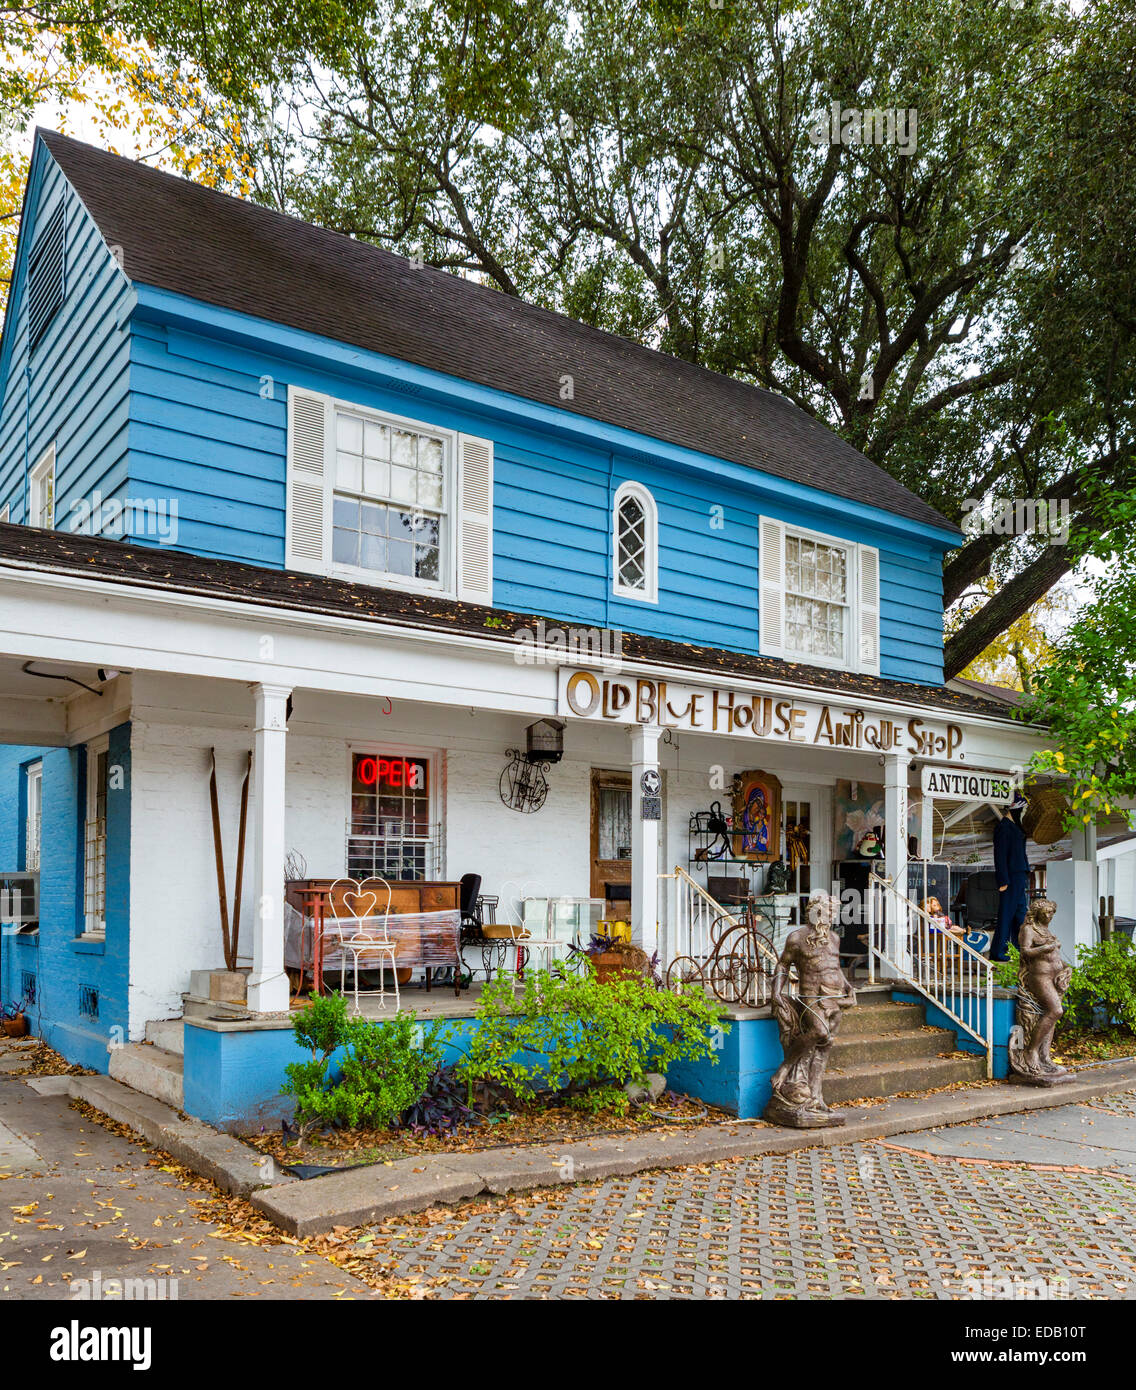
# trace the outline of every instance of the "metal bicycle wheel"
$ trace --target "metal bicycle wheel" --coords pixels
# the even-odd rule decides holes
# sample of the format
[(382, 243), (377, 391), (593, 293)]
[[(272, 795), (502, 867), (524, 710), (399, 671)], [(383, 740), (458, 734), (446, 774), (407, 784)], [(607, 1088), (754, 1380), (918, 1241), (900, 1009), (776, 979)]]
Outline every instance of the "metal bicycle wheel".
[(724, 1002), (732, 1004), (740, 1004), (745, 1002), (751, 979), (751, 969), (744, 955), (738, 952), (727, 955), (718, 954), (710, 964), (707, 974), (710, 988), (717, 997)]
[(701, 986), (705, 984), (703, 965), (691, 956), (679, 956), (672, 961), (666, 972), (665, 984), (668, 989), (679, 993), (685, 987), (692, 985)]

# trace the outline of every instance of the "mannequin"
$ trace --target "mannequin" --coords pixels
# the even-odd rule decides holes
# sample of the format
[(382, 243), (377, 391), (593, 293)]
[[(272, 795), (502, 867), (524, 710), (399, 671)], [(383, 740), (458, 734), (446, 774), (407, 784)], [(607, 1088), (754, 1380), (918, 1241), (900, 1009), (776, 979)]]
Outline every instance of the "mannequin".
[(992, 961), (1006, 961), (1008, 944), (1018, 945), (1018, 933), (1029, 907), (1030, 868), (1026, 848), (1026, 835), (1021, 823), (1023, 813), (1028, 803), (1025, 797), (1019, 794), (1006, 812), (996, 823), (993, 833), (994, 868), (999, 892), (999, 906), (995, 936), (990, 955)]

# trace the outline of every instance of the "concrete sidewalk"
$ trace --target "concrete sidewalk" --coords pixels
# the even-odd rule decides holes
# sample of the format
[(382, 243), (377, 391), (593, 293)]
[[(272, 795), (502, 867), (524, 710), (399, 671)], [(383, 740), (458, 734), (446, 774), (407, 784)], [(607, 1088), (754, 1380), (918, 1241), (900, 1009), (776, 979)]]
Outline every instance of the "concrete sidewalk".
[(0, 1292), (5, 1300), (90, 1300), (119, 1302), (133, 1298), (184, 1301), (204, 1299), (373, 1299), (381, 1294), (316, 1254), (289, 1244), (258, 1245), (227, 1240), (223, 1229), (197, 1216), (193, 1201), (209, 1194), (186, 1191), (172, 1171), (152, 1162), (147, 1151), (71, 1109), (67, 1077), (28, 1078), (29, 1083), (10, 1075), (0, 1077)]

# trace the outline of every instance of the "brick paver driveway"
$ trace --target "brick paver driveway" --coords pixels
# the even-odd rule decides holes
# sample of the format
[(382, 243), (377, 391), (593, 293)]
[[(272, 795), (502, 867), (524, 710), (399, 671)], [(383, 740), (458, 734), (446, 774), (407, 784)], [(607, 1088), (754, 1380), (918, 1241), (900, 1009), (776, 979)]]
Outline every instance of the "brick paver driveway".
[[(388, 1222), (367, 1231), (362, 1245), (399, 1278), (413, 1278), (426, 1296), (490, 1298), (953, 1298), (1042, 1296), (1081, 1299), (1136, 1297), (1136, 1175), (1099, 1165), (1049, 1168), (918, 1153), (918, 1133), (887, 1142), (848, 1145), (617, 1179)], [(1136, 1092), (1095, 1101), (1103, 1123), (1131, 1125), (1136, 1146)]]

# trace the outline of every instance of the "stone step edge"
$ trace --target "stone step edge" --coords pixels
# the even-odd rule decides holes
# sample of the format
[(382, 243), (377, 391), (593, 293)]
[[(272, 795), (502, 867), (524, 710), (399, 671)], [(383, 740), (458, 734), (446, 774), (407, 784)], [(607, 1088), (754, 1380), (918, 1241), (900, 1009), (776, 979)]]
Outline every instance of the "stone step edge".
[(965, 1052), (961, 1050), (954, 1050), (947, 1054), (933, 1054), (908, 1058), (852, 1063), (839, 1068), (832, 1060), (825, 1073), (826, 1077), (837, 1078), (868, 1079), (882, 1073), (913, 1071), (939, 1063), (977, 1063), (985, 1070), (986, 1061), (985, 1054)]
[(881, 1100), (873, 1106), (844, 1109), (847, 1121), (843, 1127), (808, 1131), (756, 1126), (746, 1121), (732, 1121), (695, 1131), (597, 1139), (574, 1143), (431, 1157), (419, 1156), (282, 1186), (262, 1188), (251, 1197), (252, 1204), (286, 1232), (297, 1237), (325, 1233), (337, 1226), (355, 1227), (440, 1204), (450, 1204), (485, 1194), (501, 1194), (662, 1169), (885, 1138), (891, 1135), (944, 1127), (999, 1115), (1055, 1107), (1101, 1096), (1136, 1084), (1136, 1059), (1087, 1068), (1076, 1080), (1054, 1088), (1038, 1089), (1010, 1084), (952, 1092)]
[(107, 1050), (109, 1054), (129, 1051), (132, 1056), (146, 1060), (151, 1064), (171, 1071), (184, 1072), (184, 1054), (175, 1052), (148, 1041), (139, 1040), (134, 1042), (122, 1044), (109, 1044)]
[(148, 1143), (164, 1151), (180, 1163), (214, 1182), (223, 1191), (233, 1196), (248, 1197), (267, 1184), (288, 1184), (297, 1180), (280, 1171), (275, 1161), (240, 1141), (197, 1120), (187, 1118), (169, 1106), (110, 1077), (101, 1075), (68, 1078), (70, 1097), (81, 1100), (118, 1123), (126, 1125)]

